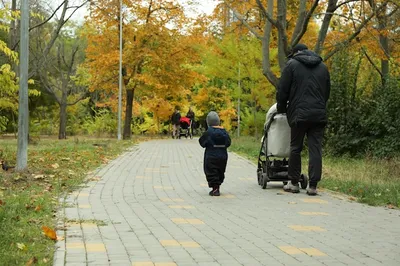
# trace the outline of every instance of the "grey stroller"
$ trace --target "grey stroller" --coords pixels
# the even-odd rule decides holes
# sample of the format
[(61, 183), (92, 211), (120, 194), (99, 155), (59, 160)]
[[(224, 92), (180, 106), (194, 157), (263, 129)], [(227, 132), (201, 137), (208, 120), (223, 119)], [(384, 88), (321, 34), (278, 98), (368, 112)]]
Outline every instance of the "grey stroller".
[[(290, 128), (288, 124), (286, 114), (277, 114), (276, 104), (274, 104), (267, 113), (266, 117), (266, 121), (264, 125), (264, 134), (261, 141), (261, 146), (258, 159), (257, 177), (259, 185), (265, 190), (268, 182), (275, 181), (283, 182), (283, 184), (287, 184), (290, 180), (288, 176), (288, 160), (290, 153)], [(301, 189), (306, 189), (308, 184), (308, 177), (302, 173), (300, 180)]]

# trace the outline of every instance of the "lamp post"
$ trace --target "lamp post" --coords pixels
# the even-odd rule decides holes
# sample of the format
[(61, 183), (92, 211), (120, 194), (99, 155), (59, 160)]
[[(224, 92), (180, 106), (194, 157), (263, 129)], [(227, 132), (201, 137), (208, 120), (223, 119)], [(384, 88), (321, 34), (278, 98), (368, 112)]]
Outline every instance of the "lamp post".
[(121, 135), (122, 119), (122, 47), (122, 0), (120, 0), (120, 10), (119, 33), (119, 83), (118, 102), (118, 140), (122, 139)]
[(28, 74), (29, 52), (29, 0), (23, 0), (21, 1), (20, 44), (20, 68), (19, 91), (18, 128), (17, 160), (16, 170), (21, 171), (27, 168), (28, 154), (28, 140), (29, 124), (28, 89)]

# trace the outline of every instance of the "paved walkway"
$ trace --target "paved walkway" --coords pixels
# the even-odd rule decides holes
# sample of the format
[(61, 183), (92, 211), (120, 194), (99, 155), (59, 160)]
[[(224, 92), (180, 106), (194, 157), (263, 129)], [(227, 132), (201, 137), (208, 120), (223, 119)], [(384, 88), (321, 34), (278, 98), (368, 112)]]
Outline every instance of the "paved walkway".
[(58, 235), (65, 235), (65, 240), (57, 242), (54, 266), (101, 265), (167, 266), (218, 265), (234, 266), (239, 265), (305, 265), (309, 266), (324, 265), (334, 266), (343, 265), (400, 266), (400, 211), (368, 206), (336, 198), (326, 193), (316, 197), (308, 197), (303, 190), (300, 194), (283, 193), (280, 182), (264, 191), (256, 184), (256, 165), (234, 154), (230, 154), (226, 178), (221, 197), (209, 197), (202, 168), (203, 151), (196, 140), (181, 139), (145, 142), (98, 171), (81, 190), (68, 197), (64, 214), (68, 220), (65, 231), (59, 231)]

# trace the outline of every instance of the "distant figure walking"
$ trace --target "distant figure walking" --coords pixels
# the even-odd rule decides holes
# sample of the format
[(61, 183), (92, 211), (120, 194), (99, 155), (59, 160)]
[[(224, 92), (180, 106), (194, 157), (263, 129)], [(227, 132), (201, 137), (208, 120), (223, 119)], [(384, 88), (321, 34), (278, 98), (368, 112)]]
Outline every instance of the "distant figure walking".
[(175, 109), (175, 110), (171, 117), (171, 122), (173, 127), (172, 136), (174, 138), (178, 138), (179, 136), (180, 121), (181, 117), (180, 111), (176, 108)]

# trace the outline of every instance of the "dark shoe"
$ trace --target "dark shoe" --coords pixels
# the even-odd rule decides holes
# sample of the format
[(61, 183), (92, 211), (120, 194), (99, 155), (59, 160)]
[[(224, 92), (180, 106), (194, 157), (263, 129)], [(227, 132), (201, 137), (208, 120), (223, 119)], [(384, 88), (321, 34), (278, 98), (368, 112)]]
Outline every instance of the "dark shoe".
[(209, 194), (210, 196), (214, 196), (214, 189), (210, 191)]
[(296, 184), (292, 184), (292, 182), (288, 182), (285, 186), (284, 184), (283, 190), (287, 192), (298, 193), (300, 192), (299, 184), (298, 183)]
[(215, 190), (214, 189), (213, 194), (215, 196), (220, 196), (220, 193), (219, 188)]
[(307, 190), (307, 195), (311, 196), (315, 196), (319, 193), (317, 193), (317, 189), (313, 187), (309, 187)]

